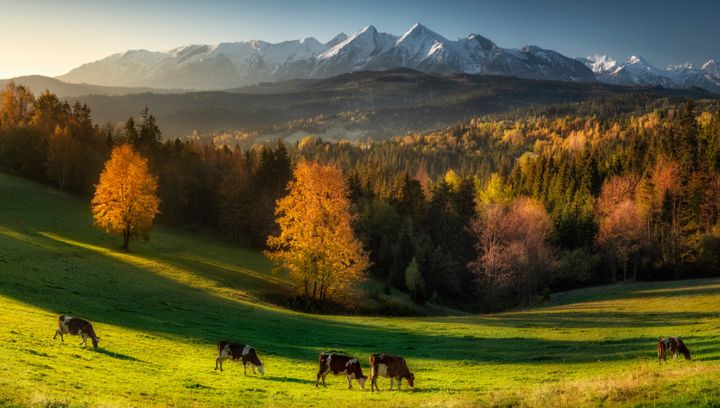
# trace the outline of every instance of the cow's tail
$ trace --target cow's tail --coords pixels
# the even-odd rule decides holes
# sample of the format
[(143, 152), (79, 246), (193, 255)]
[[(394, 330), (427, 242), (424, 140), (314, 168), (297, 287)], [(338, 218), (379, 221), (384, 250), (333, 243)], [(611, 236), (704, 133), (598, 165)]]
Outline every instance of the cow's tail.
[(327, 361), (328, 354), (327, 354), (323, 352), (319, 354), (319, 373), (323, 371), (324, 371), (325, 366)]
[(216, 346), (218, 354), (218, 356), (220, 356), (226, 344), (228, 344), (228, 342), (226, 341), (218, 341)]
[(370, 377), (374, 379), (375, 375), (377, 364), (378, 355), (376, 354), (371, 354), (369, 358), (370, 370)]
[(665, 342), (661, 339), (657, 344), (658, 363), (659, 362), (660, 364), (665, 357), (666, 359), (666, 347)]

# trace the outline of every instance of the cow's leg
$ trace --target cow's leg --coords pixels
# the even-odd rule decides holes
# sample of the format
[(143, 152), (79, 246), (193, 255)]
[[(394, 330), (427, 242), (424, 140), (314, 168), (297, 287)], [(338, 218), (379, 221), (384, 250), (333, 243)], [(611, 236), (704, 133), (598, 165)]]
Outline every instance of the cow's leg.
[(377, 383), (378, 371), (373, 368), (371, 371), (371, 392), (374, 392), (376, 388), (377, 390), (378, 392), (379, 390)]
[(216, 359), (215, 371), (216, 369), (217, 371), (218, 367), (219, 367), (222, 373), (223, 369), (222, 368), (222, 357), (220, 356), (219, 355)]
[(54, 337), (53, 335), (53, 339), (54, 341), (59, 334), (61, 338), (61, 342), (64, 342), (64, 336), (62, 330), (59, 328), (57, 328)]
[(325, 388), (326, 386), (326, 381), (327, 373), (324, 373), (322, 376), (322, 383)]
[(255, 365), (252, 363), (250, 363), (253, 374), (254, 375), (256, 375)]
[(246, 364), (248, 363), (244, 362), (242, 363), (243, 365), (244, 375), (247, 375), (246, 368)]
[(401, 388), (402, 377), (399, 377), (398, 380), (398, 389), (400, 392)]
[(87, 346), (87, 335), (84, 333), (81, 334), (82, 340), (80, 344), (81, 345), (85, 344), (83, 345)]
[(322, 376), (322, 371), (318, 371), (316, 378), (316, 385), (315, 383), (316, 389), (319, 385), (319, 383)]
[(350, 375), (347, 375), (347, 380), (349, 389), (352, 389), (352, 380)]
[(390, 390), (392, 390), (394, 386), (394, 377), (390, 377)]

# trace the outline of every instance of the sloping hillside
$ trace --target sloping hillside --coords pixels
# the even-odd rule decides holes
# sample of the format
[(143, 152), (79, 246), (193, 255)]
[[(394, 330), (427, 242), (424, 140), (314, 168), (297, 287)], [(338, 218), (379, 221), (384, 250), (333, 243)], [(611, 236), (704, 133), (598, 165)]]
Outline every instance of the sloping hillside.
[[(715, 99), (718, 95), (697, 89), (681, 90), (656, 87), (636, 87), (601, 84), (521, 79), (512, 77), (469, 75), (431, 75), (407, 69), (384, 71), (366, 71), (340, 75), (322, 80), (290, 81), (237, 89), (230, 92), (193, 92), (174, 94), (142, 94), (115, 96), (98, 95), (79, 98), (90, 106), (97, 123), (126, 121), (129, 116), (138, 114), (138, 107), (147, 106), (156, 117), (165, 137), (170, 138), (188, 136), (195, 130), (200, 133), (274, 126), (286, 126), (290, 121), (314, 119), (315, 126), (319, 116), (324, 115), (323, 123), (340, 114), (352, 117), (338, 120), (344, 129), (344, 139), (350, 138), (350, 133), (359, 133), (361, 138), (383, 139), (407, 132), (446, 127), (474, 116), (502, 113), (521, 108), (585, 101), (598, 98), (641, 92), (657, 97), (702, 98)], [(323, 129), (316, 126), (304, 127), (294, 124), (294, 130), (303, 130), (316, 134)], [(358, 119), (367, 115), (366, 121)]]
[[(720, 348), (720, 279), (593, 288), (555, 295), (548, 306), (493, 315), (437, 318), (382, 318), (305, 315), (257, 302), (254, 294), (261, 288), (287, 286), (283, 279), (267, 273), (269, 265), (262, 255), (162, 228), (147, 242), (135, 242), (131, 253), (117, 252), (118, 240), (93, 229), (86, 204), (47, 188), (0, 173), (0, 379), (0, 406), (361, 406), (440, 406), (505, 405), (556, 406), (660, 404), (716, 406), (720, 401)], [(417, 379), (415, 391), (387, 392), (388, 380), (380, 379), (381, 394), (348, 389), (342, 377), (329, 378), (328, 389), (314, 389), (318, 352), (328, 349), (343, 350), (358, 356), (368, 374), (367, 357), (371, 352), (389, 352), (405, 356)], [(242, 376), (242, 366), (227, 364), (224, 373), (214, 371), (215, 341), (223, 338), (246, 342), (256, 347), (267, 368), (264, 377)], [(93, 321), (101, 339), (99, 351), (82, 348), (77, 337), (52, 341), (58, 314), (80, 315)], [(695, 359), (658, 365), (653, 347), (659, 336), (683, 335)]]

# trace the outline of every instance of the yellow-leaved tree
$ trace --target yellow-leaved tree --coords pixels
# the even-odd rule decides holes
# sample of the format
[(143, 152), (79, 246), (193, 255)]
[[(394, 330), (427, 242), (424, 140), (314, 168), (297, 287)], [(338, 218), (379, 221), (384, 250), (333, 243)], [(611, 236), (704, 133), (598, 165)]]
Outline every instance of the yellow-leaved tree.
[(128, 249), (129, 242), (131, 237), (148, 238), (153, 226), (153, 219), (159, 212), (159, 205), (160, 201), (156, 193), (157, 189), (157, 177), (150, 172), (147, 159), (135, 151), (129, 143), (112, 149), (111, 157), (106, 163), (99, 180), (92, 203), (92, 211), (96, 225), (111, 234), (121, 234), (123, 238), (123, 248)]
[(278, 201), (276, 209), (277, 221), (281, 231), (279, 235), (268, 237), (268, 255), (279, 268), (289, 271), (290, 277), (302, 285), (305, 297), (322, 304), (352, 284), (362, 279), (369, 264), (369, 259), (360, 242), (355, 236), (351, 225), (354, 217), (351, 211), (348, 188), (342, 172), (337, 166), (315, 163), (299, 162), (294, 171), (294, 179), (290, 184), (290, 193)]

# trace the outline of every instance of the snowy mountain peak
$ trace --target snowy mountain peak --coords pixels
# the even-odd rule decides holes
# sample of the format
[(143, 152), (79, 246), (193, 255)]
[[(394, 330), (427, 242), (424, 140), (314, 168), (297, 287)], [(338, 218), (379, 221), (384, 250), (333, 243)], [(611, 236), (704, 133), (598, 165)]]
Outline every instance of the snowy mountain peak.
[(398, 39), (396, 44), (400, 44), (405, 43), (409, 41), (430, 41), (434, 42), (436, 41), (443, 42), (448, 40), (445, 38), (417, 22), (407, 31)]
[(701, 70), (716, 74), (720, 74), (720, 63), (713, 59), (711, 59), (702, 65)]
[(305, 38), (301, 38), (299, 41), (300, 44), (307, 44), (312, 46), (321, 45), (323, 44), (315, 38), (313, 37), (303, 37)]
[(715, 62), (711, 60), (707, 62), (699, 69), (690, 63), (670, 65), (663, 69), (659, 69), (644, 58), (636, 55), (631, 56), (621, 63), (605, 55), (595, 55), (580, 59), (583, 63), (595, 73), (597, 79), (602, 82), (625, 85), (661, 86), (671, 88), (699, 87), (714, 92), (720, 92), (720, 73)]
[(165, 51), (129, 50), (78, 67), (58, 78), (68, 82), (115, 86), (149, 86), (161, 88), (222, 89), (254, 84), (261, 82), (301, 78), (322, 78), (360, 70), (381, 70), (397, 68), (408, 68), (431, 73), (458, 73), (517, 76), (523, 78), (575, 81), (600, 81), (617, 84), (674, 87), (699, 87), (720, 93), (720, 67), (715, 60), (708, 60), (701, 68), (687, 64), (658, 69), (642, 57), (634, 55), (623, 61), (599, 54), (585, 58), (571, 59), (554, 51), (534, 46), (512, 49), (502, 48), (487, 38), (474, 33), (457, 40), (449, 40), (418, 22), (400, 36), (379, 32), (374, 25), (369, 25), (351, 35), (339, 34), (324, 44), (312, 37), (274, 43), (259, 40), (220, 43), (214, 45), (192, 44)]
[(617, 66), (617, 61), (606, 55), (594, 54), (586, 57), (586, 65), (595, 73), (601, 73), (609, 71), (613, 69)]
[(624, 67), (634, 73), (642, 75), (648, 75), (663, 76), (663, 71), (657, 68), (644, 58), (634, 55), (629, 57)]
[(468, 42), (476, 43), (480, 46), (483, 51), (488, 51), (499, 48), (494, 42), (483, 36), (478, 34), (473, 33), (467, 36), (465, 40)]
[(348, 37), (345, 33), (340, 33), (333, 38), (325, 44), (326, 47), (331, 48), (341, 42), (345, 41)]
[(689, 62), (681, 64), (668, 65), (665, 69), (667, 71), (676, 71), (687, 70), (691, 70), (695, 69), (693, 64)]

